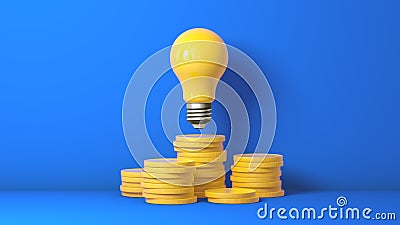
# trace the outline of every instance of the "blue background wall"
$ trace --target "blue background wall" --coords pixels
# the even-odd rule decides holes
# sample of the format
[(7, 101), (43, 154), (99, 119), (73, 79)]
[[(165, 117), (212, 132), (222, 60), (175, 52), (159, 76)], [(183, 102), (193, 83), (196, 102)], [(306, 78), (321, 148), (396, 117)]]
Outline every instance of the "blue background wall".
[[(136, 166), (124, 142), (121, 121), (121, 111), (124, 92), (131, 76), (142, 61), (158, 50), (171, 44), (179, 33), (193, 27), (207, 27), (219, 33), (226, 42), (241, 49), (254, 59), (266, 74), (276, 98), (278, 118), (276, 137), (271, 151), (282, 153), (285, 157), (284, 180), (286, 189), (399, 189), (400, 127), (399, 85), (400, 81), (400, 1), (261, 1), (257, 2), (203, 1), (195, 3), (182, 2), (84, 1), (65, 1), (12, 1), (0, 3), (0, 189), (119, 189), (119, 169)], [(172, 73), (167, 73), (157, 86), (155, 93), (163, 93), (178, 82)], [(157, 146), (171, 146), (158, 131), (158, 125), (150, 123)], [(224, 81), (234, 83), (235, 76), (225, 76)], [(222, 111), (215, 116), (219, 121), (227, 116)], [(182, 116), (180, 124), (186, 124)]]

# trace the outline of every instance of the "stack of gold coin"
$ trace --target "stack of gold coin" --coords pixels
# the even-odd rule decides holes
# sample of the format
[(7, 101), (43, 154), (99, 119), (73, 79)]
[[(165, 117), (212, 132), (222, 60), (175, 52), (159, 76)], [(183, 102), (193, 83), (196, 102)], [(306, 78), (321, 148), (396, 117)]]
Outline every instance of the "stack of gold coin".
[(226, 152), (223, 147), (223, 143), (225, 140), (225, 135), (197, 134), (188, 134), (186, 135), (178, 135), (173, 143), (178, 159), (193, 160), (195, 161), (194, 185), (195, 195), (199, 198), (205, 198), (205, 190), (213, 188), (225, 188), (225, 171), (223, 163), (226, 161)]
[(205, 191), (205, 195), (208, 199), (208, 201), (213, 203), (228, 204), (241, 204), (254, 203), (259, 201), (259, 197), (256, 195), (256, 191), (251, 189), (239, 188), (223, 188), (219, 189), (209, 189)]
[(232, 172), (230, 179), (232, 182), (232, 187), (247, 188), (255, 190), (258, 197), (267, 198), (275, 197), (279, 197), (284, 195), (284, 190), (282, 190), (282, 183), (280, 179), (281, 173), (280, 167), (283, 166), (283, 156), (279, 154), (241, 154), (237, 155), (234, 155), (234, 164), (231, 168)]
[(122, 183), (120, 186), (121, 195), (123, 196), (130, 197), (142, 197), (142, 189), (141, 185), (142, 179), (141, 174), (143, 170), (140, 168), (135, 168), (131, 169), (125, 169), (121, 170), (121, 177)]
[(194, 179), (193, 174), (195, 170), (194, 166), (195, 162), (194, 161), (171, 158), (161, 158), (157, 159), (149, 159), (144, 161), (144, 170), (142, 173), (143, 182), (142, 180), (143, 196), (147, 203), (156, 204), (188, 204), (197, 202), (197, 198), (194, 194), (193, 181)]

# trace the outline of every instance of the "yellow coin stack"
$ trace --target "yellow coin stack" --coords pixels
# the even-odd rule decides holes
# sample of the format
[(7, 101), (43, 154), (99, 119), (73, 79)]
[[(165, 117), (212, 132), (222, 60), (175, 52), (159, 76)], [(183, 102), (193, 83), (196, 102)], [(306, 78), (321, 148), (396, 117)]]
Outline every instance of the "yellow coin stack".
[(282, 183), (280, 179), (281, 173), (280, 167), (283, 166), (283, 156), (279, 154), (264, 154), (257, 153), (253, 154), (244, 154), (234, 155), (234, 164), (231, 168), (232, 172), (230, 179), (232, 182), (232, 188), (246, 188), (255, 190), (257, 196), (263, 198), (280, 197), (284, 195), (284, 190), (282, 190)]
[(142, 197), (142, 189), (141, 185), (142, 179), (141, 174), (143, 170), (140, 168), (135, 168), (131, 169), (125, 169), (121, 170), (121, 178), (122, 182), (120, 186), (121, 195), (123, 196), (130, 197)]
[(205, 191), (214, 188), (225, 188), (225, 171), (223, 163), (226, 161), (226, 152), (223, 147), (223, 143), (225, 140), (225, 135), (197, 134), (188, 134), (186, 135), (178, 135), (173, 143), (178, 159), (191, 160), (195, 161), (194, 186), (195, 195), (199, 198), (205, 198)]
[(142, 173), (142, 179), (143, 197), (145, 197), (145, 202), (153, 204), (188, 204), (197, 202), (197, 198), (194, 194), (193, 181), (193, 174), (195, 170), (193, 166), (196, 165), (194, 161), (171, 158), (160, 158), (158, 159), (149, 159), (144, 161), (144, 170)]
[(210, 189), (205, 191), (205, 195), (208, 199), (209, 202), (223, 204), (243, 204), (254, 203), (259, 201), (259, 197), (256, 195), (256, 191), (251, 189), (239, 188), (222, 188), (220, 189)]

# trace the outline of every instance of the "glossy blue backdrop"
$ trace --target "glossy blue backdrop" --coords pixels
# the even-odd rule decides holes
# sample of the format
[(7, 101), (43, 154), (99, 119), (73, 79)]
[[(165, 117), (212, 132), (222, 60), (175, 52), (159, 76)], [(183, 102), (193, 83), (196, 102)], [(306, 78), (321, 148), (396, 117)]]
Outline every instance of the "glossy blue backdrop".
[[(121, 121), (121, 110), (124, 91), (132, 74), (142, 61), (158, 50), (171, 44), (179, 33), (193, 27), (207, 27), (219, 33), (226, 42), (241, 49), (256, 61), (266, 74), (275, 95), (278, 119), (276, 137), (271, 151), (285, 155), (284, 185), (288, 189), (399, 189), (400, 127), (400, 90), (400, 1), (262, 1), (256, 2), (204, 1), (193, 3), (185, 1), (175, 2), (127, 1), (12, 1), (0, 3), (0, 172), (0, 189), (119, 189), (119, 169), (136, 166), (124, 142)], [(172, 154), (172, 148), (161, 132), (159, 122), (151, 120), (149, 124), (155, 144), (167, 154)], [(247, 106), (254, 104), (254, 97), (231, 71), (222, 78), (245, 96)], [(152, 96), (164, 96), (178, 81), (172, 73), (168, 73), (156, 86)], [(257, 112), (252, 110), (252, 138), (249, 145), (254, 145), (257, 137)], [(154, 109), (149, 118), (159, 118), (160, 99), (153, 97)], [(222, 123), (228, 118), (225, 112), (215, 105), (217, 123)], [(181, 114), (181, 124), (188, 132), (190, 128)], [(226, 133), (230, 127), (221, 125), (220, 132)]]

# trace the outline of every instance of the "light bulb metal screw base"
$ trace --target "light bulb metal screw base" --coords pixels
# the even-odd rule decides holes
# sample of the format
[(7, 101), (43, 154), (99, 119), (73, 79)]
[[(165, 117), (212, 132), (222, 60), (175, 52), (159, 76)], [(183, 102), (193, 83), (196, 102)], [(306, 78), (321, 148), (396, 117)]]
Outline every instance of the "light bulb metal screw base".
[(206, 125), (207, 123), (211, 121), (212, 109), (212, 104), (210, 103), (186, 103), (187, 113), (187, 121), (192, 124), (193, 127), (197, 129), (203, 129)]

